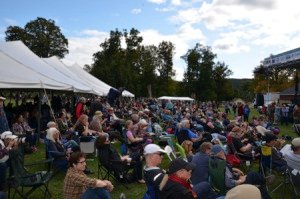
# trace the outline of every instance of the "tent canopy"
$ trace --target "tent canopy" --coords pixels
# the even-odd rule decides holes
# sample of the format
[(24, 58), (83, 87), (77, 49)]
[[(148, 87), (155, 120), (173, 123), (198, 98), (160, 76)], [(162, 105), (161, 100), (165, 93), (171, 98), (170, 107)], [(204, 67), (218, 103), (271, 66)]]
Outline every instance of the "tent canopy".
[[(68, 77), (62, 73), (56, 70), (41, 59), (36, 55), (26, 46), (20, 41), (13, 41), (11, 42), (0, 42), (0, 52), (14, 60), (27, 68), (32, 69), (27, 71), (28, 73), (21, 74), (20, 72), (16, 70), (15, 73), (18, 73), (20, 75), (29, 76), (30, 78), (31, 74), (30, 71), (34, 71), (37, 73), (61, 84), (61, 88), (57, 87), (58, 90), (73, 90), (74, 92), (91, 93), (92, 89)], [(41, 80), (43, 85), (48, 83)], [(5, 68), (11, 67), (9, 65), (5, 65)]]
[(25, 66), (19, 62), (6, 55), (2, 52), (0, 50), (0, 84), (0, 88), (8, 88), (6, 89), (13, 88), (22, 88), (39, 89), (41, 88), (59, 90), (71, 90), (72, 87), (68, 85), (63, 84), (47, 77)]
[(189, 97), (183, 97), (169, 96), (164, 96), (157, 98), (160, 100), (170, 100), (185, 101), (194, 101), (194, 99)]
[[(102, 96), (103, 95), (107, 95), (111, 87), (112, 89), (113, 87), (98, 79), (84, 70), (84, 69), (77, 64), (76, 63), (73, 65), (68, 67), (70, 70), (71, 71), (77, 74), (82, 79), (86, 82), (93, 88), (101, 88), (103, 92)], [(128, 91), (123, 91), (122, 96), (130, 97), (134, 97), (134, 94), (133, 94)]]

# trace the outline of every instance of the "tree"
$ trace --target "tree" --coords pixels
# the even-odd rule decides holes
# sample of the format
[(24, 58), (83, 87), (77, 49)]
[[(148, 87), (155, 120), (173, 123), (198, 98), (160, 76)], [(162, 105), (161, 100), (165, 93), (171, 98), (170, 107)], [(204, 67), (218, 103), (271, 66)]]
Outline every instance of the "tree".
[(268, 68), (264, 67), (262, 65), (258, 66), (254, 69), (254, 77), (253, 86), (255, 93), (279, 92), (294, 85), (294, 83), (293, 79), (294, 69), (288, 69)]
[(45, 58), (53, 56), (57, 56), (62, 59), (68, 52), (68, 41), (62, 33), (59, 27), (55, 25), (55, 21), (50, 19), (49, 20), (42, 18), (38, 17), (37, 19), (29, 22), (25, 25), (24, 29), (20, 27), (16, 26), (9, 26), (5, 32), (6, 36), (6, 41), (11, 41), (20, 40), (30, 49), (37, 55), (41, 57)]
[(224, 62), (219, 62), (215, 63), (214, 59), (215, 60), (218, 55), (214, 54), (209, 46), (204, 46), (198, 43), (197, 43), (193, 49), (189, 49), (185, 55), (181, 57), (187, 64), (187, 68), (184, 74), (184, 78), (182, 84), (186, 91), (188, 95), (193, 96), (197, 99), (205, 101), (208, 100), (215, 100), (219, 101), (224, 100), (229, 100), (233, 94), (233, 90), (231, 85), (227, 78), (229, 76), (233, 73)]
[(157, 82), (159, 86), (157, 92), (158, 95), (174, 95), (175, 93), (175, 86), (173, 81), (172, 78), (175, 74), (175, 72), (173, 69), (173, 56), (175, 48), (173, 44), (171, 42), (163, 41), (158, 45), (157, 69), (159, 74), (158, 81), (159, 82)]

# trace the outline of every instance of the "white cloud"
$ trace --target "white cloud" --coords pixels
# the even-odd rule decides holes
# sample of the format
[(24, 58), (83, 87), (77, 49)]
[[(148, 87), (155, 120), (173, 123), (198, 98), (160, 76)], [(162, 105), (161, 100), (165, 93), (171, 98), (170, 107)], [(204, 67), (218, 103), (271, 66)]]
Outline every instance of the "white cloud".
[(7, 18), (4, 19), (5, 24), (7, 24), (9, 26), (14, 26), (18, 25), (17, 21), (13, 19)]
[(132, 9), (131, 12), (133, 14), (138, 14), (142, 12), (142, 10), (140, 9)]
[(98, 30), (84, 30), (82, 31), (81, 31), (79, 36), (75, 37), (71, 37), (68, 39), (69, 43), (68, 50), (69, 48), (69, 53), (63, 60), (64, 63), (68, 65), (73, 65), (71, 64), (77, 63), (82, 66), (86, 64), (91, 64), (93, 61), (93, 54), (100, 50), (100, 48), (99, 44), (103, 42), (109, 35), (109, 33), (97, 31)]
[(153, 3), (158, 4), (162, 4), (166, 2), (166, 0), (149, 0), (147, 1)]
[(181, 4), (181, 0), (171, 0), (171, 5), (178, 6), (182, 5)]

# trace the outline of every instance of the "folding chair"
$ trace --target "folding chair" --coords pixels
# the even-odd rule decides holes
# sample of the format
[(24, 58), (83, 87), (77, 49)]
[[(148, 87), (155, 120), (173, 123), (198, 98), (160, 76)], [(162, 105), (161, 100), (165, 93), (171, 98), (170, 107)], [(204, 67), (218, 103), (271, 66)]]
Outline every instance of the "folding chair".
[[(286, 187), (285, 186), (287, 183), (288, 175), (287, 170), (285, 171), (279, 171), (275, 169), (272, 163), (272, 147), (264, 145), (261, 146), (261, 151), (260, 162), (259, 166), (260, 171), (267, 181), (272, 179), (276, 173), (273, 172), (275, 172), (283, 174), (283, 181), (280, 182), (274, 189), (270, 190), (271, 193), (275, 192), (277, 190), (283, 186), (284, 186), (284, 189), (282, 193), (283, 195)], [(270, 187), (267, 185), (266, 187), (269, 192)]]
[(185, 151), (183, 147), (177, 143), (175, 143), (175, 146), (180, 155), (180, 157), (184, 159), (186, 161), (187, 161), (187, 157)]
[(300, 135), (300, 124), (293, 124), (294, 129), (297, 134)]
[(226, 165), (226, 161), (213, 156), (209, 158), (209, 178), (210, 184), (215, 191), (221, 195), (226, 195), (226, 193), (228, 190), (228, 189), (225, 184), (225, 179)]
[(243, 167), (243, 170), (248, 171), (249, 171), (252, 165), (253, 165), (252, 162), (256, 159), (251, 155), (249, 155), (238, 152), (238, 151), (235, 147), (233, 143), (233, 139), (229, 134), (227, 137), (227, 144), (228, 154), (232, 154), (236, 156), (239, 160), (240, 159), (241, 164), (235, 166)]
[(300, 171), (295, 169), (293, 169), (290, 167), (288, 167), (288, 171), (289, 177), (290, 182), (293, 188), (294, 196), (296, 198), (300, 198)]
[(128, 178), (127, 180), (126, 177), (128, 173), (132, 168), (127, 165), (122, 161), (106, 161), (105, 158), (106, 158), (104, 152), (103, 154), (101, 150), (98, 150), (98, 177), (99, 179), (101, 175), (101, 179), (113, 179), (117, 182), (120, 182), (126, 189), (130, 189), (124, 184), (128, 182)]
[[(10, 168), (11, 170), (11, 174), (7, 181), (8, 185), (8, 197), (10, 199), (11, 189), (14, 189), (14, 197), (16, 193), (22, 198), (28, 198), (33, 192), (41, 187), (44, 194), (44, 198), (48, 197), (51, 198), (51, 194), (48, 188), (48, 184), (53, 174), (51, 170), (50, 172), (50, 167), (46, 170), (39, 171), (35, 172), (28, 172), (25, 167), (35, 166), (49, 164), (54, 160), (50, 159), (26, 165), (23, 164), (24, 160), (24, 154), (23, 147), (19, 145), (17, 150), (11, 150), (9, 155), (11, 162)], [(30, 188), (29, 189), (24, 190), (24, 188)]]
[(174, 160), (175, 158), (176, 160), (176, 155), (172, 148), (168, 145), (166, 145), (164, 149), (165, 150), (168, 157), (171, 162), (172, 160), (172, 155)]
[[(86, 142), (80, 142), (80, 148), (81, 152), (82, 152), (88, 155), (93, 155), (94, 157), (95, 153), (95, 139), (94, 141)], [(90, 159), (86, 159), (89, 160), (94, 160), (94, 158), (88, 158)]]

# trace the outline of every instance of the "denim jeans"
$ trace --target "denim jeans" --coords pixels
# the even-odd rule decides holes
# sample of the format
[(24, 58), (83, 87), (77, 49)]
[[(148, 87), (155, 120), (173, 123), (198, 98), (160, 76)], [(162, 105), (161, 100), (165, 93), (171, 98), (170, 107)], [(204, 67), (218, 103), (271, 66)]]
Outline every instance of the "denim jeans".
[(100, 199), (98, 198), (105, 199), (111, 199), (110, 193), (105, 189), (103, 188), (88, 188), (83, 194), (81, 197), (81, 199)]

